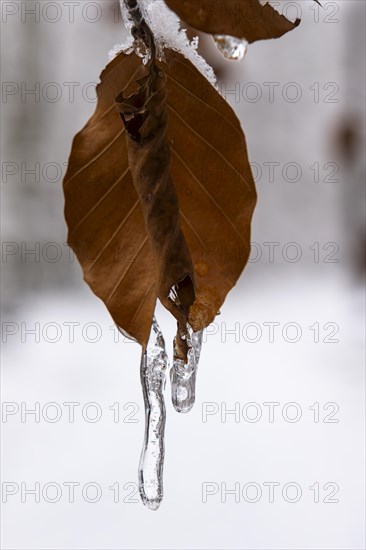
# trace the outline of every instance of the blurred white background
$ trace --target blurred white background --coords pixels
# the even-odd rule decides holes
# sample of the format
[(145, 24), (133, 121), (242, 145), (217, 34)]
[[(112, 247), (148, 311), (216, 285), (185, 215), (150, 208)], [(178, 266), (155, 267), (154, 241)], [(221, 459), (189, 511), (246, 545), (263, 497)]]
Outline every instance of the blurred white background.
[[(189, 415), (177, 415), (170, 404), (168, 386), (164, 501), (158, 513), (144, 509), (136, 493), (137, 468), (143, 434), (142, 396), (139, 384), (139, 346), (116, 339), (107, 310), (82, 281), (81, 270), (67, 250), (61, 183), (74, 134), (85, 124), (95, 107), (94, 86), (114, 44), (123, 42), (124, 32), (116, 1), (40, 2), (28, 1), (2, 1), (2, 238), (3, 291), (2, 296), (2, 548), (7, 549), (302, 549), (364, 549), (364, 244), (364, 161), (365, 3), (361, 0), (325, 2), (322, 10), (312, 1), (274, 3), (292, 19), (301, 14), (302, 25), (281, 39), (251, 45), (243, 62), (237, 64), (220, 60), (212, 43), (205, 39), (202, 46), (220, 75), (220, 88), (242, 121), (257, 182), (259, 198), (253, 225), (253, 255), (238, 285), (230, 294), (214, 326), (209, 327), (200, 360), (196, 405)], [(173, 341), (174, 322), (161, 310), (159, 317), (167, 342)], [(74, 403), (75, 421), (70, 422), (70, 403)], [(39, 407), (39, 418), (25, 410)], [(74, 499), (70, 499), (70, 483), (74, 483)]]

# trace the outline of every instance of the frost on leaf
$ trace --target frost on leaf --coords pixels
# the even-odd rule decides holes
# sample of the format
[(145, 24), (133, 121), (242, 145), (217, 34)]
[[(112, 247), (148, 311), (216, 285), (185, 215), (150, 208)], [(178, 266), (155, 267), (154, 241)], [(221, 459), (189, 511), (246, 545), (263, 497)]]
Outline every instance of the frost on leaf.
[[(184, 310), (192, 300), (192, 282), (194, 281), (194, 303), (189, 309), (188, 321), (194, 332), (203, 329), (213, 321), (227, 294), (237, 281), (249, 257), (251, 219), (256, 201), (255, 187), (248, 159), (244, 135), (237, 117), (226, 102), (192, 63), (174, 51), (165, 50), (165, 62), (157, 61), (156, 88), (147, 89), (149, 67), (141, 65), (141, 59), (135, 54), (120, 53), (104, 70), (97, 88), (98, 102), (95, 112), (87, 124), (75, 137), (64, 182), (65, 214), (69, 230), (68, 242), (75, 251), (83, 270), (85, 279), (95, 294), (103, 300), (117, 325), (145, 347), (148, 340), (157, 296), (165, 303), (176, 317), (177, 297)], [(171, 201), (172, 208), (162, 226), (158, 221), (167, 205), (166, 201)], [(174, 226), (172, 243), (178, 256), (174, 259), (167, 244)], [(161, 193), (161, 199), (152, 208), (155, 193)], [(149, 149), (152, 154), (149, 160), (143, 158)], [(159, 71), (164, 71), (166, 78), (159, 77)], [(120, 118), (123, 113), (125, 126)]]
[[(181, 27), (179, 17), (171, 10), (167, 6), (163, 0), (139, 0), (139, 6), (142, 13), (154, 36), (155, 43), (157, 50), (157, 55), (160, 60), (164, 60), (164, 50), (169, 49), (182, 54), (187, 59), (200, 71), (214, 87), (216, 83), (216, 78), (213, 70), (203, 57), (197, 53), (198, 41), (198, 36), (189, 41), (186, 30)], [(129, 53), (133, 50), (133, 38), (130, 33), (125, 43), (121, 45), (117, 45), (108, 53), (111, 60), (120, 52)], [(125, 4), (125, 0), (120, 0), (121, 6), (121, 10), (126, 28), (130, 31), (133, 26), (128, 10)]]

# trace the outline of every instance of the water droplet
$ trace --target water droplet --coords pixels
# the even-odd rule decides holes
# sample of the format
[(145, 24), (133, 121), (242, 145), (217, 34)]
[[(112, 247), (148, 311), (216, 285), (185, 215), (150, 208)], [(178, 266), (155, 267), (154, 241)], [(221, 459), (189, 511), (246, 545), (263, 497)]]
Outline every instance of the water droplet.
[(226, 59), (239, 61), (243, 59), (246, 53), (247, 49), (248, 42), (244, 39), (240, 39), (232, 36), (226, 35), (214, 35), (214, 40), (219, 50)]

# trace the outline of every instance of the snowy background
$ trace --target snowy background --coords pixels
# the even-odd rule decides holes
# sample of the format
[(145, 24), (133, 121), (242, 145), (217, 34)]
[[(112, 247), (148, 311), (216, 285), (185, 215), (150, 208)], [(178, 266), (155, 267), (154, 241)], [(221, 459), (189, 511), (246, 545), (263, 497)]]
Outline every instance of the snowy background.
[[(114, 44), (125, 40), (117, 1), (2, 2), (3, 149), (2, 154), (2, 280), (2, 548), (7, 549), (169, 549), (364, 549), (364, 306), (362, 254), (365, 242), (362, 228), (364, 212), (364, 4), (363, 0), (325, 2), (323, 11), (310, 1), (276, 3), (293, 20), (301, 11), (302, 26), (280, 40), (253, 44), (241, 64), (220, 61), (211, 42), (204, 40), (204, 49), (221, 76), (220, 88), (242, 121), (257, 182), (259, 199), (253, 226), (253, 255), (243, 276), (207, 334), (200, 361), (196, 405), (189, 415), (177, 415), (170, 404), (168, 386), (164, 502), (156, 514), (142, 507), (136, 492), (137, 468), (143, 434), (143, 417), (138, 346), (116, 338), (108, 312), (83, 283), (80, 268), (67, 249), (61, 183), (73, 137), (95, 109), (94, 85)], [(158, 316), (168, 343), (173, 339), (174, 324), (162, 310)]]

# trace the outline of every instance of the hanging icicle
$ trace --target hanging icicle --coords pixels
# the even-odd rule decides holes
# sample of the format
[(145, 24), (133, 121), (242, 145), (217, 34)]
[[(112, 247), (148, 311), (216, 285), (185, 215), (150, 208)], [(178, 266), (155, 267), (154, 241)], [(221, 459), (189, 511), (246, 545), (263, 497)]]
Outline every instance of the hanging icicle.
[(149, 342), (146, 350), (142, 353), (140, 374), (145, 408), (145, 432), (139, 467), (139, 490), (142, 501), (150, 510), (158, 510), (163, 496), (163, 475), (164, 453), (164, 436), (166, 413), (164, 399), (164, 392), (168, 362), (163, 335), (154, 316)]
[(194, 332), (188, 323), (187, 328), (188, 337), (187, 340), (188, 347), (187, 362), (180, 358), (177, 352), (176, 340), (174, 340), (174, 358), (172, 368), (170, 372), (171, 388), (171, 393), (172, 403), (176, 411), (184, 413), (189, 412), (193, 406), (195, 401), (195, 388), (198, 364), (201, 350), (203, 331)]

